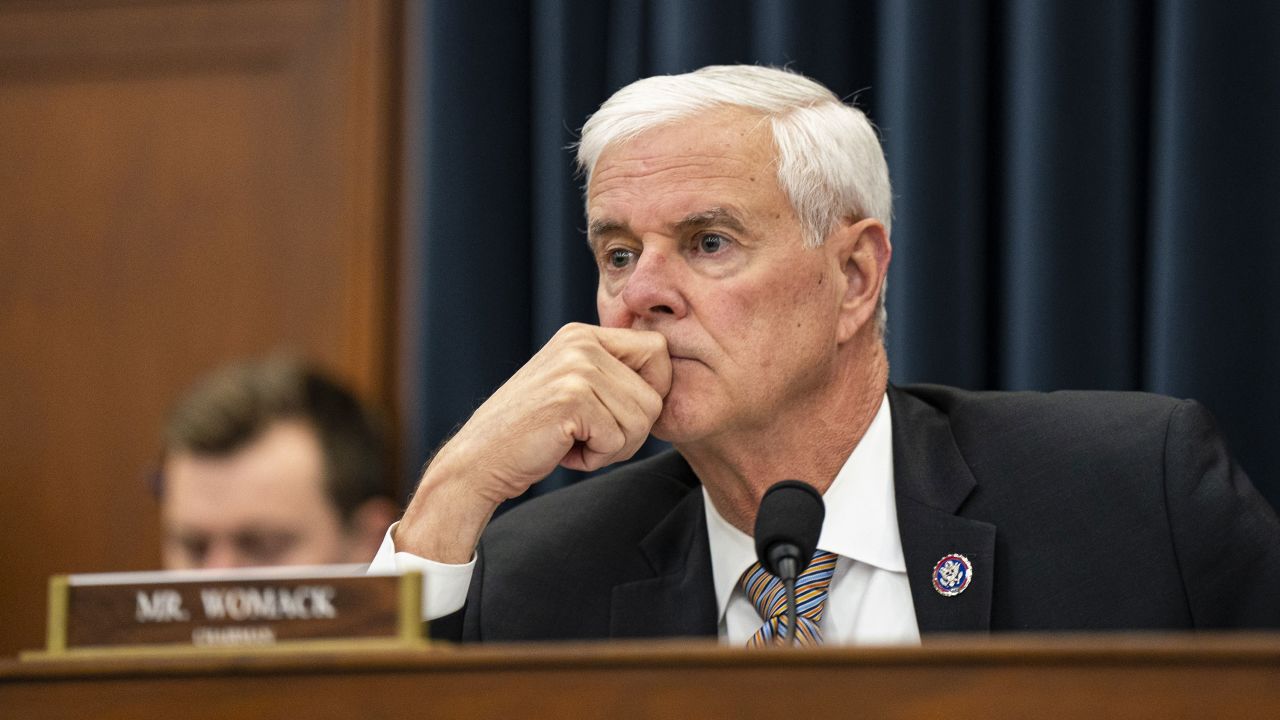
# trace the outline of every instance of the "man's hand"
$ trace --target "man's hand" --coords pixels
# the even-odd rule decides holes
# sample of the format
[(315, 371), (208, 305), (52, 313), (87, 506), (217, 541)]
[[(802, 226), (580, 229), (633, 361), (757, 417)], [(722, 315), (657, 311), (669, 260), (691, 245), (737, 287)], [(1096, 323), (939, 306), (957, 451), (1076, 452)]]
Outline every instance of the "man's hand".
[(396, 548), (433, 560), (455, 564), (469, 562), (480, 535), (496, 507), (506, 499), (520, 495), (559, 465), (578, 470), (594, 470), (629, 458), (640, 448), (660, 413), (671, 382), (671, 366), (665, 338), (660, 333), (572, 324), (561, 329), (537, 354), (483, 404), (432, 460), (395, 534)]

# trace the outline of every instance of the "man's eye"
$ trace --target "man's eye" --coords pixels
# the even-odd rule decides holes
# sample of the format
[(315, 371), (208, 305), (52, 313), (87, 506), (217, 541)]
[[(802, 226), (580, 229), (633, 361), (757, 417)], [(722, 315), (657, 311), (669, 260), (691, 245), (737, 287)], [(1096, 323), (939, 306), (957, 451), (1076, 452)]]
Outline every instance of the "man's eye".
[(189, 561), (195, 564), (203, 563), (208, 551), (209, 543), (207, 539), (199, 538), (183, 538), (179, 542), (182, 551)]
[(294, 547), (298, 541), (298, 537), (290, 533), (247, 533), (237, 537), (236, 542), (239, 553), (251, 564), (259, 565), (278, 564)]
[(631, 250), (623, 249), (614, 249), (607, 252), (607, 259), (610, 266), (614, 268), (624, 268), (630, 263), (633, 258), (634, 254)]
[(729, 240), (723, 236), (715, 233), (707, 233), (697, 237), (698, 250), (705, 254), (713, 254), (718, 252), (728, 245)]

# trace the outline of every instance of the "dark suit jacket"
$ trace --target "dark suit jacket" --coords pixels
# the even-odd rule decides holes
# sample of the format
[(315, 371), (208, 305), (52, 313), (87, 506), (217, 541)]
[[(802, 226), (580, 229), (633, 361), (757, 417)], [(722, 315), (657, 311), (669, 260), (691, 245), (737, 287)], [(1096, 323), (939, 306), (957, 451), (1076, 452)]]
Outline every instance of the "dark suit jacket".
[[(1280, 627), (1280, 520), (1228, 455), (1208, 413), (1197, 403), (1138, 393), (973, 393), (937, 386), (890, 387), (895, 485), (900, 531), (917, 620), (922, 633), (1006, 630), (1070, 630)], [(531, 501), (495, 520), (484, 533), (465, 610), (432, 624), (434, 636), (489, 641), (716, 635), (717, 617), (702, 497), (696, 477), (678, 453), (669, 452)], [(931, 588), (932, 571), (937, 560), (956, 551), (973, 561), (972, 585), (955, 597), (942, 597)]]

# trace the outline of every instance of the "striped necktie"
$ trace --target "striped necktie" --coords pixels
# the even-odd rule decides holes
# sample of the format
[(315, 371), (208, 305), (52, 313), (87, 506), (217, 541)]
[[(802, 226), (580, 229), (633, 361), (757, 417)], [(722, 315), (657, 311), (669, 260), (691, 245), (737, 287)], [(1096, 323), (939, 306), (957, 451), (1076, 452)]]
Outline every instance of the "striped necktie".
[[(798, 624), (797, 644), (809, 646), (820, 645), (822, 640), (819, 626), (838, 555), (820, 550), (815, 553), (811, 563), (797, 579), (796, 589)], [(767, 646), (787, 637), (786, 598), (784, 583), (756, 562), (743, 575), (740, 584), (764, 621), (763, 626), (747, 641), (747, 647)]]

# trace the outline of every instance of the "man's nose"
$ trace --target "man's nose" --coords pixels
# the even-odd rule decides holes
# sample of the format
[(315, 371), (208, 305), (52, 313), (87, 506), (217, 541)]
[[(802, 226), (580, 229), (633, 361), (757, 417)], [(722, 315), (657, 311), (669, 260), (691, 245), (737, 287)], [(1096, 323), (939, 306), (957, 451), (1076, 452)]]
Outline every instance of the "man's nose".
[(671, 255), (665, 249), (653, 248), (646, 250), (640, 254), (621, 294), (622, 299), (631, 314), (642, 319), (653, 320), (664, 316), (683, 317), (688, 310), (683, 291), (683, 271), (678, 258)]
[(207, 569), (226, 569), (244, 567), (249, 564), (243, 556), (231, 542), (212, 542), (201, 561), (200, 567)]

